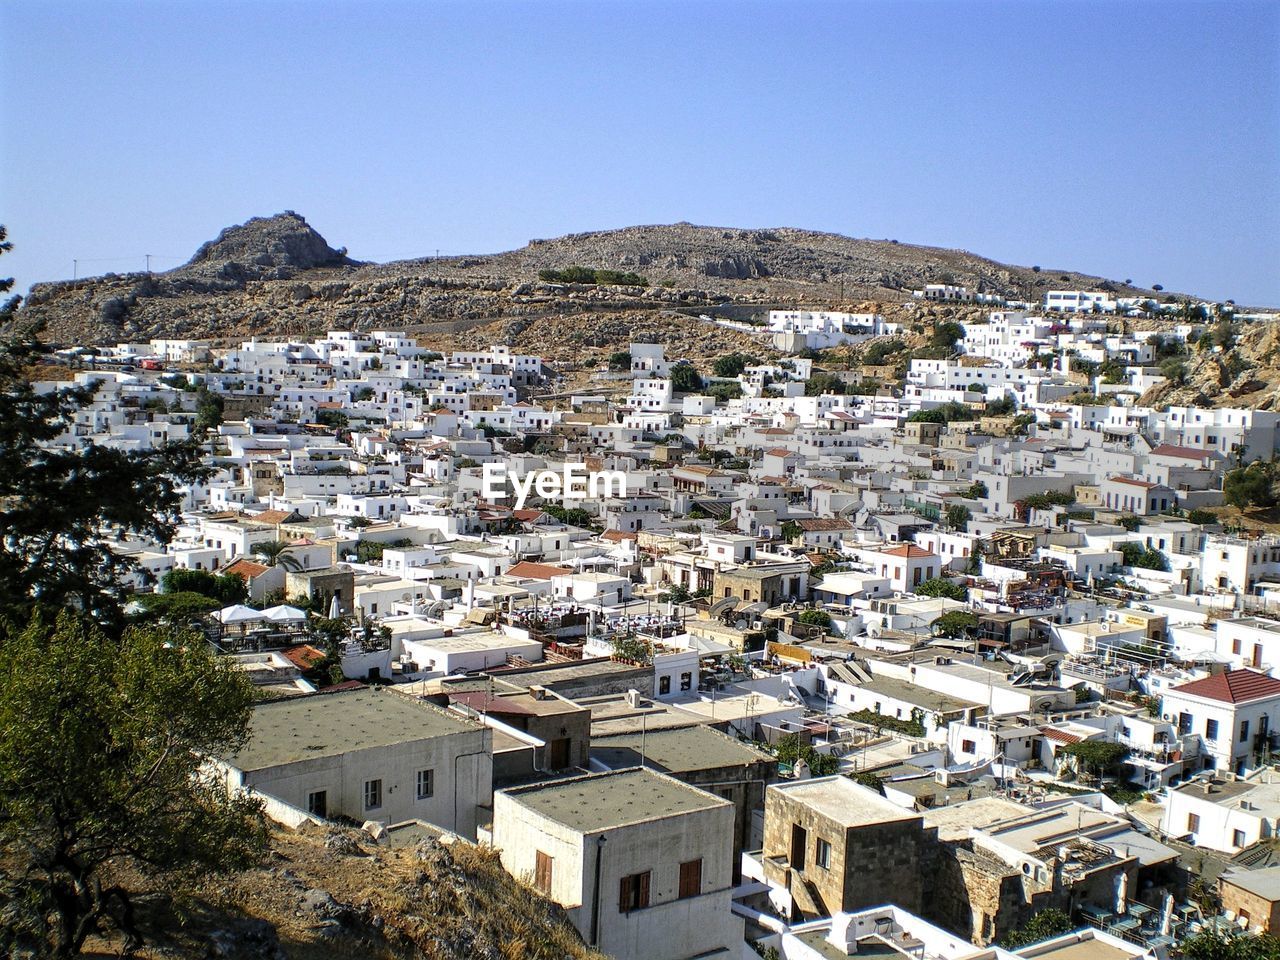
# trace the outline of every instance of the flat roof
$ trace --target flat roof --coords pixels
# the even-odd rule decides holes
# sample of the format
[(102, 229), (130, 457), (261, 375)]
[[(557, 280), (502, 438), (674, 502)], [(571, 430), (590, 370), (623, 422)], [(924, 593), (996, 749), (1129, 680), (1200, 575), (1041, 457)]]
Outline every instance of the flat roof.
[(961, 711), (980, 705), (975, 701), (967, 700), (936, 692), (926, 687), (889, 677), (880, 676), (859, 685), (859, 689), (863, 689), (938, 712), (952, 712)]
[(326, 694), (322, 693), (259, 704), (253, 708), (249, 740), (241, 750), (226, 760), (231, 765), (246, 772), (318, 758), (338, 756), (351, 751), (388, 746), (478, 730), (480, 726), (430, 704), (371, 688)]
[(570, 778), (565, 780), (500, 791), (528, 809), (582, 833), (593, 833), (630, 824), (723, 807), (732, 806), (728, 801), (647, 768), (631, 768), (622, 770)]
[(921, 820), (921, 815), (905, 809), (886, 799), (877, 792), (842, 776), (836, 776), (769, 785), (768, 791), (775, 791), (801, 803), (825, 817), (846, 827), (856, 827), (889, 822)]
[(639, 765), (655, 768), (668, 773), (677, 773), (712, 769), (774, 760), (772, 756), (754, 747), (736, 740), (706, 725), (659, 729), (592, 737), (590, 755), (614, 769)]
[(1220, 881), (1237, 887), (1271, 902), (1280, 901), (1280, 867), (1269, 867), (1269, 868), (1245, 870), (1231, 869), (1220, 875)]

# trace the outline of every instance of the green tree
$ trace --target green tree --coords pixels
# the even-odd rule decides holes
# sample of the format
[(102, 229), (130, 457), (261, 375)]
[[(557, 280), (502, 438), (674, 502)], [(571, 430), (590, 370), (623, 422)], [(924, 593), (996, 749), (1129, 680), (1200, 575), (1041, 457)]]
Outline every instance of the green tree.
[(702, 379), (695, 368), (690, 364), (681, 361), (671, 368), (670, 377), (674, 391), (685, 393), (696, 392), (702, 389), (703, 383)]
[(211, 392), (202, 384), (196, 394), (196, 412), (195, 425), (198, 430), (205, 431), (214, 429), (223, 422), (224, 402), (223, 398), (218, 394)]
[(253, 544), (250, 548), (250, 553), (259, 558), (268, 566), (278, 566), (287, 571), (298, 571), (302, 569), (300, 561), (295, 557), (287, 552), (290, 545), (282, 540), (271, 540)]
[(630, 370), (632, 361), (631, 354), (627, 351), (617, 351), (610, 354), (607, 361), (610, 369), (616, 371), (626, 371)]
[(1246, 509), (1252, 507), (1273, 507), (1280, 501), (1276, 491), (1277, 481), (1280, 477), (1280, 465), (1275, 461), (1263, 461), (1259, 460), (1244, 466), (1227, 471), (1223, 485), (1224, 497), (1227, 503), (1240, 509)]
[(257, 802), (230, 792), (224, 782), (203, 768), (207, 757), (231, 755), (247, 738), (253, 692), (249, 681), (227, 661), (214, 658), (201, 636), (153, 626), (127, 629), (118, 641), (88, 618), (66, 611), (52, 624), (37, 615), (23, 628), (9, 627), (0, 646), (0, 827), (0, 842), (7, 868), (0, 877), (0, 903), (7, 920), (0, 932), (0, 948), (30, 947), (59, 958), (77, 954), (91, 934), (108, 925), (118, 928), (135, 947), (144, 935), (132, 906), (138, 877), (151, 884), (164, 878), (244, 867), (256, 861), (266, 840)]
[(797, 617), (797, 622), (807, 625), (820, 627), (825, 631), (830, 629), (832, 621), (830, 615), (825, 611), (817, 609), (809, 609), (801, 612)]
[(1060, 752), (1073, 758), (1082, 773), (1092, 773), (1098, 777), (1113, 775), (1118, 772), (1129, 751), (1123, 744), (1109, 741), (1087, 740), (1065, 745)]
[(801, 742), (800, 737), (793, 733), (782, 736), (775, 745), (775, 755), (779, 762), (793, 766), (802, 759), (807, 764), (812, 775), (819, 777), (835, 774), (839, 769), (839, 759), (828, 754), (823, 754), (814, 749), (811, 744)]
[(1134, 532), (1142, 525), (1142, 519), (1134, 515), (1123, 515), (1116, 519), (1116, 524), (1120, 526), (1125, 530), (1130, 533)]
[(1011, 950), (1026, 946), (1059, 936), (1072, 930), (1073, 925), (1069, 916), (1059, 909), (1050, 907), (1041, 910), (1034, 914), (1026, 924), (1005, 936), (1001, 942), (1001, 946)]
[(790, 543), (798, 540), (802, 535), (802, 530), (798, 522), (790, 520), (786, 520), (781, 526), (781, 539), (785, 542)]
[(950, 580), (940, 577), (935, 577), (927, 580), (914, 589), (915, 593), (922, 596), (947, 598), (958, 601), (964, 601), (968, 595), (967, 588)]
[(15, 606), (45, 605), (52, 609), (75, 607), (106, 620), (118, 620), (124, 595), (124, 575), (138, 568), (135, 559), (106, 545), (113, 538), (150, 539), (163, 544), (171, 541), (182, 500), (181, 485), (208, 476), (195, 442), (174, 443), (143, 451), (127, 451), (83, 440), (73, 445), (54, 445), (54, 441), (70, 432), (77, 412), (93, 400), (93, 386), (74, 386), (38, 393), (23, 371), (46, 351), (37, 341), (12, 339), (0, 344), (0, 595)]
[(949, 528), (964, 532), (972, 515), (968, 507), (961, 504), (952, 504), (947, 507), (944, 514), (946, 524)]
[(950, 349), (965, 336), (965, 331), (962, 325), (953, 321), (947, 321), (936, 326), (931, 339), (931, 346)]
[(1204, 525), (1214, 524), (1218, 522), (1217, 516), (1210, 511), (1204, 509), (1196, 508), (1189, 511), (1186, 518), (1191, 524)]
[(976, 628), (978, 624), (977, 616), (967, 611), (953, 610), (943, 614), (931, 623), (931, 632), (937, 636), (955, 638), (963, 637)]
[(912, 423), (936, 423), (940, 424), (947, 423), (945, 413), (939, 408), (924, 409), (913, 412), (907, 418), (907, 422)]
[(727, 378), (735, 378), (741, 375), (748, 366), (754, 365), (759, 362), (754, 357), (738, 352), (733, 352), (717, 358), (713, 363), (713, 372), (716, 377)]

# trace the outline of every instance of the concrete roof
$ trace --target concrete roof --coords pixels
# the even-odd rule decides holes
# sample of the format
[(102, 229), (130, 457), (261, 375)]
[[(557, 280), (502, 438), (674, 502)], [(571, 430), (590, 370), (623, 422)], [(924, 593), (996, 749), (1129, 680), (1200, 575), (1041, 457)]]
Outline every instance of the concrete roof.
[(644, 765), (674, 774), (748, 764), (774, 760), (770, 755), (754, 747), (736, 740), (706, 726), (659, 729), (592, 737), (591, 757), (614, 769), (638, 765), (644, 757)]
[(260, 704), (253, 708), (250, 736), (246, 745), (226, 762), (242, 771), (251, 771), (371, 748), (388, 746), (478, 730), (478, 726), (458, 716), (428, 704), (368, 687), (357, 690), (313, 695)]
[(1280, 867), (1271, 867), (1266, 869), (1244, 870), (1231, 869), (1220, 876), (1221, 881), (1237, 887), (1271, 902), (1280, 901)]
[(836, 776), (769, 785), (768, 792), (776, 791), (791, 799), (801, 803), (823, 816), (845, 827), (857, 827), (889, 822), (921, 820), (920, 814), (906, 810), (883, 797), (879, 793), (842, 776)]
[(501, 791), (527, 808), (584, 834), (595, 833), (631, 824), (671, 817), (698, 811), (731, 806), (727, 801), (650, 769), (632, 768)]
[(937, 712), (950, 712), (961, 711), (979, 705), (974, 701), (966, 700), (930, 690), (926, 687), (889, 677), (880, 676), (859, 685), (859, 688), (888, 697), (898, 699)]

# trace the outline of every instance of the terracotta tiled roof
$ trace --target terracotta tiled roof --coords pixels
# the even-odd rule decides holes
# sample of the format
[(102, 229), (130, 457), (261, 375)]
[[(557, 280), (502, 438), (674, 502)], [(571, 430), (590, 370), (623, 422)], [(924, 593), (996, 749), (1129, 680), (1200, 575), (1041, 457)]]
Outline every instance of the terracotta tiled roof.
[(280, 653), (294, 665), (302, 670), (310, 669), (313, 665), (324, 658), (325, 654), (315, 647), (309, 644), (300, 644), (282, 649)]
[(1171, 692), (1191, 695), (1221, 702), (1237, 704), (1280, 696), (1280, 681), (1258, 671), (1247, 669), (1236, 669), (1172, 688)]
[(1081, 737), (1059, 729), (1051, 727), (1043, 727), (1040, 732), (1047, 738), (1054, 741), (1066, 744), (1074, 744), (1082, 741)]
[(223, 568), (223, 574), (241, 575), (247, 582), (271, 569), (266, 565), (242, 558)]
[(897, 547), (878, 551), (884, 555), (895, 556), (909, 559), (934, 557), (935, 555), (930, 551), (912, 544), (904, 544)]
[(1161, 444), (1150, 451), (1150, 456), (1161, 456), (1195, 460), (1201, 460), (1219, 457), (1215, 451), (1170, 444)]
[(803, 532), (822, 532), (851, 530), (851, 525), (847, 520), (831, 518), (829, 519), (817, 518), (815, 519), (803, 519), (796, 522), (799, 527)]
[(1132, 477), (1122, 476), (1113, 476), (1108, 478), (1112, 482), (1118, 482), (1147, 489), (1154, 488), (1157, 484), (1150, 482), (1137, 479)]
[(601, 534), (601, 538), (612, 542), (633, 541), (638, 540), (638, 534), (633, 532), (630, 533), (617, 530), (607, 530)]
[(528, 561), (520, 561), (507, 570), (506, 574), (510, 576), (531, 579), (548, 580), (555, 576), (567, 575), (573, 573), (572, 569), (553, 565), (536, 563)]

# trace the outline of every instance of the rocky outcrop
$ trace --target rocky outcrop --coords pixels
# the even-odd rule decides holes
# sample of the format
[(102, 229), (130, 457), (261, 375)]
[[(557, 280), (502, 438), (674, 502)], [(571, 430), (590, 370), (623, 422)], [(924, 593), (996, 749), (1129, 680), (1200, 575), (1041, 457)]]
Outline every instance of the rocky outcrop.
[[(1037, 300), (1048, 286), (1094, 288), (1107, 281), (1074, 273), (1008, 266), (964, 252), (793, 229), (741, 230), (678, 224), (575, 234), (492, 255), (404, 261), (380, 265), (355, 262), (329, 244), (296, 213), (288, 212), (230, 227), (200, 248), (190, 262), (168, 273), (115, 275), (35, 286), (19, 314), (24, 323), (41, 324), (48, 341), (86, 344), (155, 337), (236, 338), (251, 336), (300, 336), (334, 328), (423, 328), (560, 314), (589, 318), (593, 313), (711, 307), (724, 304), (832, 306), (909, 301), (911, 290), (929, 282), (954, 282), (987, 292)], [(640, 274), (648, 281), (646, 287), (544, 283), (540, 271), (578, 266)], [(1140, 292), (1121, 284), (1112, 284), (1118, 292)]]
[(175, 273), (211, 276), (242, 283), (250, 279), (291, 279), (299, 270), (347, 265), (346, 251), (332, 249), (320, 234), (307, 224), (303, 217), (290, 210), (276, 216), (250, 219), (246, 223), (224, 229), (217, 238), (202, 245), (189, 262)]

